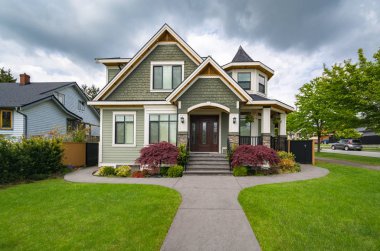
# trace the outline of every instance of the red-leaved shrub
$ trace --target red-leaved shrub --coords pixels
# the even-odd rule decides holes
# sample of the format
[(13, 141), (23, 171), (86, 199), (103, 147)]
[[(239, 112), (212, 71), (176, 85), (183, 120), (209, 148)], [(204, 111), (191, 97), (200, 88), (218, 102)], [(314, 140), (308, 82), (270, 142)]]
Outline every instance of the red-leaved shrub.
[(280, 160), (276, 152), (272, 149), (262, 145), (253, 146), (251, 145), (241, 145), (237, 147), (232, 157), (231, 165), (234, 167), (239, 166), (251, 166), (255, 167), (264, 165), (264, 164), (268, 163), (272, 166), (278, 164)]
[(136, 178), (144, 178), (145, 176), (143, 172), (141, 171), (134, 171), (131, 176), (131, 177)]
[(178, 152), (178, 151), (177, 147), (167, 142), (159, 142), (161, 143), (152, 144), (148, 146), (141, 149), (140, 152), (140, 157), (136, 160), (136, 164), (137, 162), (145, 167), (152, 168), (156, 168), (160, 167), (161, 164), (177, 164)]

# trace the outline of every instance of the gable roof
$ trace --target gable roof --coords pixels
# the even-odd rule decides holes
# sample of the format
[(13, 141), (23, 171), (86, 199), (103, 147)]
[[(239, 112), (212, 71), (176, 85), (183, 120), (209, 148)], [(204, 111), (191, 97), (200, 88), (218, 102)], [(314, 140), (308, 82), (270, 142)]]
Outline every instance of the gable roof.
[(174, 43), (172, 42), (178, 43), (179, 47), (186, 53), (192, 57), (190, 57), (198, 66), (204, 60), (167, 24), (164, 24), (156, 34), (151, 38), (123, 68), (99, 93), (95, 98), (94, 101), (100, 100), (109, 95), (109, 93), (117, 87), (141, 62), (150, 52), (153, 47), (160, 42)]
[(166, 99), (166, 101), (171, 102), (176, 101), (195, 81), (199, 75), (204, 75), (212, 77), (213, 76), (220, 76), (222, 80), (227, 86), (232, 91), (243, 101), (248, 102), (252, 101), (252, 100), (248, 93), (241, 88), (232, 78), (232, 77), (227, 74), (216, 62), (213, 58), (209, 56), (206, 60), (204, 60), (202, 64), (179, 85)]
[(232, 60), (232, 62), (254, 62), (254, 60), (246, 53), (242, 47), (243, 46), (240, 46), (237, 52)]

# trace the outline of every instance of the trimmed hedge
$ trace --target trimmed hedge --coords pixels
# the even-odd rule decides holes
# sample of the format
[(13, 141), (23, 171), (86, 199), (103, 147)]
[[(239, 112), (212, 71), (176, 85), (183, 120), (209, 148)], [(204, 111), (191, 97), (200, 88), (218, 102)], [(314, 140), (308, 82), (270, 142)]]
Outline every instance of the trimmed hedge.
[(47, 177), (52, 174), (61, 173), (64, 167), (61, 162), (63, 154), (62, 142), (58, 139), (49, 139), (39, 138), (23, 139), (19, 142), (15, 142), (0, 138), (0, 184), (4, 184), (29, 179), (41, 179), (41, 177)]
[(179, 165), (177, 165), (169, 167), (167, 174), (168, 177), (182, 177), (184, 168), (183, 167)]

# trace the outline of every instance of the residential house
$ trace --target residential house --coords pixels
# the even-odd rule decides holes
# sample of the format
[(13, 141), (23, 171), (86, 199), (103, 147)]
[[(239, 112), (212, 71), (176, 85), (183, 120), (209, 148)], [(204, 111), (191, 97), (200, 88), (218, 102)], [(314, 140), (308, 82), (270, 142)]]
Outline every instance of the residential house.
[(271, 137), (280, 136), (286, 139), (286, 114), (293, 111), (292, 107), (279, 101), (268, 98), (268, 81), (274, 76), (274, 71), (262, 62), (253, 60), (241, 47), (231, 62), (221, 67), (211, 56), (202, 57), (187, 44), (172, 28), (166, 24), (131, 58), (97, 58), (97, 62), (105, 65), (107, 70), (107, 83), (94, 100), (88, 103), (100, 109), (101, 128), (99, 154), (99, 165), (109, 165), (134, 164), (141, 148), (150, 144), (165, 141), (175, 144), (188, 144), (191, 152), (209, 152), (226, 153), (228, 142), (244, 144), (263, 144), (271, 147)]
[(93, 136), (99, 136), (100, 129), (99, 124), (99, 114), (94, 107), (87, 105), (88, 98), (78, 86), (76, 82), (30, 82), (30, 76), (24, 73), (20, 75), (20, 83), (0, 83), (0, 135), (10, 138), (30, 137), (35, 136), (48, 136), (53, 130), (60, 134), (65, 134), (70, 130), (77, 128), (78, 125), (82, 123), (89, 129), (89, 134)]

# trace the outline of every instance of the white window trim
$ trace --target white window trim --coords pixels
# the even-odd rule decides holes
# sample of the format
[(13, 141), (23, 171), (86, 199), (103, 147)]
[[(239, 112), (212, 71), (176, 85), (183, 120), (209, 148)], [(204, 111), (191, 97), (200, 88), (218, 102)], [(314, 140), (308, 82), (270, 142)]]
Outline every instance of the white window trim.
[[(243, 71), (239, 69), (239, 71), (237, 71), (236, 76), (236, 81), (238, 85), (244, 90), (247, 91), (251, 91), (252, 89), (252, 84), (253, 72), (249, 70), (245, 71)], [(238, 79), (239, 73), (249, 73), (250, 75), (250, 80), (249, 89), (243, 89), (244, 88), (239, 85), (239, 77)]]
[[(136, 147), (136, 123), (137, 125), (136, 116), (136, 112), (134, 111), (116, 111), (112, 113), (113, 118), (112, 129), (112, 147)], [(132, 144), (116, 144), (115, 141), (115, 119), (116, 115), (133, 115), (134, 117), (134, 143)]]
[(174, 90), (172, 89), (167, 89), (163, 90), (155, 89), (153, 87), (153, 67), (156, 66), (162, 66), (167, 65), (165, 66), (172, 65), (181, 65), (182, 69), (181, 71), (182, 75), (181, 77), (182, 77), (181, 81), (185, 80), (184, 79), (184, 61), (151, 61), (150, 78), (150, 92), (171, 92)]

